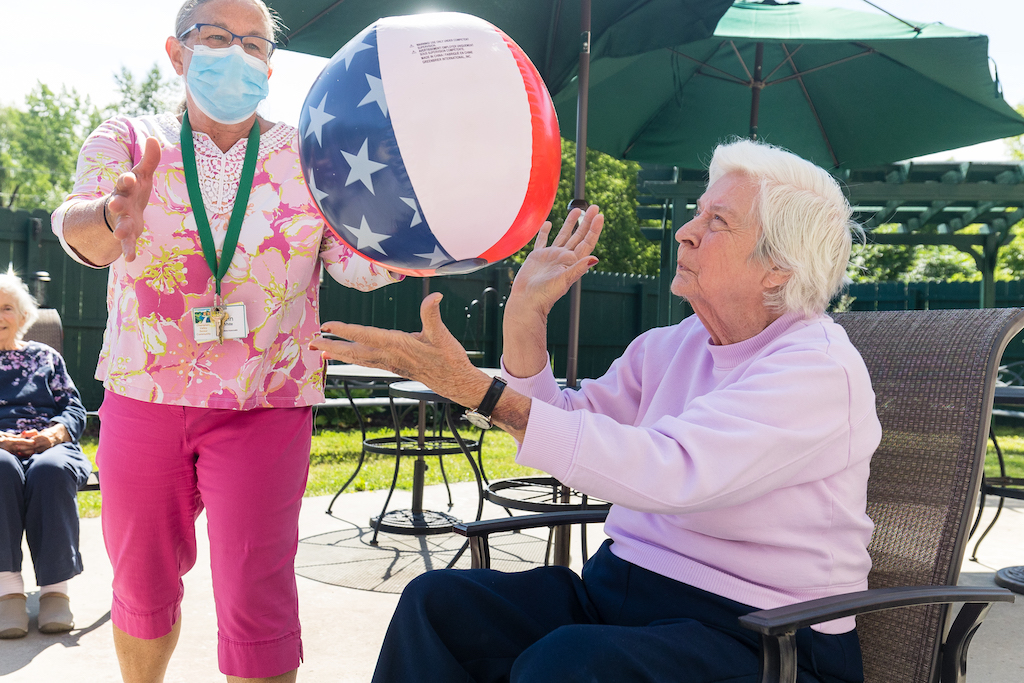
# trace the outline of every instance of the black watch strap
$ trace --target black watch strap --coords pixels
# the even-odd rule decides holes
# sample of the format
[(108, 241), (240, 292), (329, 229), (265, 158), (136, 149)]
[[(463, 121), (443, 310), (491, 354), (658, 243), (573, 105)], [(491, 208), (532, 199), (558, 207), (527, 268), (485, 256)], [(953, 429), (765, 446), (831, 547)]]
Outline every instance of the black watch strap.
[(494, 377), (478, 408), (475, 412), (484, 417), (490, 419), (492, 413), (500, 397), (506, 386), (505, 380), (500, 377)]

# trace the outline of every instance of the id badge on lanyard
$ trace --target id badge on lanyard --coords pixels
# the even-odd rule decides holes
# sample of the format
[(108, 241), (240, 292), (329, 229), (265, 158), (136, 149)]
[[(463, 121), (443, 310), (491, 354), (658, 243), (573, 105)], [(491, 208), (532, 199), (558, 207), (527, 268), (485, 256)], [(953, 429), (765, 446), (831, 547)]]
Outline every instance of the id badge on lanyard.
[(196, 307), (192, 309), (194, 339), (199, 343), (244, 338), (249, 334), (244, 303), (225, 303), (221, 297), (221, 283), (228, 270), (237, 245), (253, 182), (259, 146), (259, 122), (255, 120), (249, 134), (246, 152), (238, 189), (219, 262), (199, 183), (192, 132), (187, 111), (183, 114), (181, 138), (182, 157), (188, 191), (204, 257), (215, 280), (215, 295), (213, 305), (206, 307)]

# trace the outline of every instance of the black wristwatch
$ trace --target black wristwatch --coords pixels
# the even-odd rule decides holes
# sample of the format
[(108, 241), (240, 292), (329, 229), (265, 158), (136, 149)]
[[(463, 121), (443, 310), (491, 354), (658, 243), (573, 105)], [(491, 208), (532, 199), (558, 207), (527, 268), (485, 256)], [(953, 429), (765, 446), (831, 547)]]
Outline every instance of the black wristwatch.
[(481, 429), (487, 430), (493, 426), (491, 415), (502, 393), (506, 386), (506, 382), (500, 377), (494, 377), (491, 384), (477, 409), (473, 410), (467, 410), (464, 417), (472, 424)]

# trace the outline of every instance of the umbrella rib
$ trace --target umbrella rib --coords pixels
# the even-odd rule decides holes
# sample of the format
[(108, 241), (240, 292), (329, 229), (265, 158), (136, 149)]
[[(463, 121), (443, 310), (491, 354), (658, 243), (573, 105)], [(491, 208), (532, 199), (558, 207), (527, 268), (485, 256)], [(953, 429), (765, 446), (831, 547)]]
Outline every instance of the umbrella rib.
[[(784, 83), (794, 79), (798, 79), (807, 74), (820, 70), (832, 67), (848, 61), (876, 53), (876, 49), (866, 47), (865, 51), (848, 57), (802, 71), (799, 71), (791, 61), (791, 55), (786, 51), (788, 60), (796, 73), (792, 75), (777, 79), (773, 81), (765, 83), (765, 87), (772, 85)], [(785, 46), (783, 43), (783, 49), (786, 50)]]
[[(707, 68), (724, 75), (728, 78), (718, 77), (722, 80), (730, 80), (733, 82), (744, 85), (749, 85), (749, 82), (742, 79), (728, 72), (710, 65), (705, 61), (700, 60), (673, 48), (667, 48), (669, 52), (685, 58), (701, 66)], [(712, 74), (702, 73), (701, 75), (710, 76)], [(711, 56), (717, 53), (717, 48)]]
[[(774, 74), (788, 62), (783, 60), (766, 76), (762, 79), (767, 83)], [(801, 43), (789, 56), (795, 55), (806, 45)]]
[(746, 65), (734, 41), (728, 41), (737, 57), (747, 76), (749, 82), (752, 84), (754, 80), (752, 75)]
[(794, 75), (799, 84), (824, 141), (835, 167), (840, 165), (837, 157), (807, 89), (802, 79), (802, 75), (797, 68), (792, 58), (793, 53), (790, 53), (784, 42), (781, 46), (788, 62), (795, 73)]
[(709, 73), (705, 73), (698, 68), (694, 73), (696, 75), (700, 75), (729, 83), (745, 87), (750, 87), (751, 83), (738, 79), (734, 77), (730, 78), (726, 78)]
[(287, 36), (289, 40), (294, 37), (319, 20), (325, 15), (334, 10), (338, 5), (342, 4), (345, 0), (337, 0), (331, 4), (307, 22), (297, 29), (289, 33)]
[(918, 34), (922, 33), (923, 28), (915, 25), (889, 12), (883, 8), (875, 4), (869, 0), (862, 0), (867, 4), (909, 27)]

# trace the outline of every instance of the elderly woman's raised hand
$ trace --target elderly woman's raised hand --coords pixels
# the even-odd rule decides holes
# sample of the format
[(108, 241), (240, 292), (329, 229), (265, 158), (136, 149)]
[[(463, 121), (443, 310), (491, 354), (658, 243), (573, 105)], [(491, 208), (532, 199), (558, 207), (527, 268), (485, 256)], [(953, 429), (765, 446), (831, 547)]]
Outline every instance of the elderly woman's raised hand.
[(516, 275), (506, 307), (505, 322), (521, 314), (546, 316), (554, 305), (598, 260), (592, 253), (601, 232), (604, 218), (597, 205), (591, 205), (585, 213), (577, 209), (571, 210), (561, 228), (549, 246), (547, 242), (551, 227), (550, 222), (545, 222), (539, 232), (533, 249)]
[(556, 301), (598, 261), (592, 254), (603, 226), (603, 216), (595, 204), (582, 213), (577, 208), (570, 212), (561, 229), (548, 246), (547, 242), (551, 224), (545, 223), (538, 234), (534, 248), (515, 277), (510, 295), (505, 307), (503, 361), (505, 369), (515, 377), (529, 377), (541, 371), (547, 363), (547, 317)]
[(161, 158), (161, 148), (156, 138), (149, 137), (146, 141), (142, 159), (133, 167), (132, 171), (121, 174), (116, 180), (115, 189), (106, 205), (107, 217), (115, 238), (121, 242), (122, 252), (128, 262), (135, 259), (136, 243), (144, 228), (143, 214), (150, 201), (153, 182), (152, 178)]

